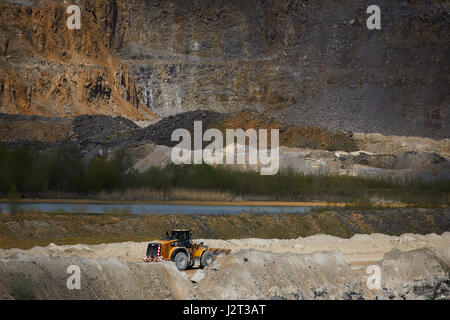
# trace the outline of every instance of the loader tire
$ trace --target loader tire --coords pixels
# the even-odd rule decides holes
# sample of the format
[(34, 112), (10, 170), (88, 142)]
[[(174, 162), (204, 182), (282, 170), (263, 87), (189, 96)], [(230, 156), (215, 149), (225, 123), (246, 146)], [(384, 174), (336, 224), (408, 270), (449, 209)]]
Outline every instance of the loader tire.
[(207, 250), (205, 251), (204, 251), (201, 257), (201, 262), (200, 264), (202, 268), (206, 267), (211, 264), (215, 261), (215, 257), (214, 254)]
[(189, 261), (187, 254), (183, 252), (178, 252), (175, 256), (174, 261), (176, 265), (179, 270), (186, 270), (186, 269), (188, 265)]

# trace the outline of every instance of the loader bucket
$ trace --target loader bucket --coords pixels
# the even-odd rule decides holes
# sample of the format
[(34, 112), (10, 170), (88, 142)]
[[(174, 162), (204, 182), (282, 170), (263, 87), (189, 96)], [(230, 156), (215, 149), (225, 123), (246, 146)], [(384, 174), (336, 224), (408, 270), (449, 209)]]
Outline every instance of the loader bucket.
[(217, 248), (209, 248), (208, 250), (216, 256), (221, 256), (230, 255), (231, 253), (231, 249)]

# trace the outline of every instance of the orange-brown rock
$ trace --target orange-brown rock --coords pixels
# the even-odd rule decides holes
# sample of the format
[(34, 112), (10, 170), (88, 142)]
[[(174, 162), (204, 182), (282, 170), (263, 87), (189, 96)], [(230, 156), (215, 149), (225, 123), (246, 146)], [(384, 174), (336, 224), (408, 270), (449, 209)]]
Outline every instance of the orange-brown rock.
[(45, 0), (36, 6), (0, 4), (0, 27), (2, 31), (0, 38), (1, 55), (0, 60), (0, 111), (4, 113), (31, 114), (54, 116), (73, 116), (83, 114), (103, 114), (116, 116), (121, 115), (134, 120), (146, 119), (153, 116), (152, 112), (139, 103), (133, 78), (124, 64), (119, 61), (111, 50), (107, 39), (92, 15), (82, 14), (82, 28), (78, 30), (69, 30), (66, 25), (67, 16), (65, 3)]

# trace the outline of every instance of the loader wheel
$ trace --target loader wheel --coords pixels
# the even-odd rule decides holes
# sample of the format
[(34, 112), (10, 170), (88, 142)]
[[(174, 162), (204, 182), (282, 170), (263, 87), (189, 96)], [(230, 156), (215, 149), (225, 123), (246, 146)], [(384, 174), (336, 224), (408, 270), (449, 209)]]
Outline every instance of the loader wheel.
[(180, 252), (175, 255), (174, 261), (176, 265), (179, 270), (186, 270), (186, 269), (188, 265), (188, 258), (187, 254), (183, 252)]
[(205, 251), (202, 255), (201, 258), (201, 266), (202, 268), (206, 267), (211, 264), (215, 261), (215, 257), (214, 254), (209, 251)]

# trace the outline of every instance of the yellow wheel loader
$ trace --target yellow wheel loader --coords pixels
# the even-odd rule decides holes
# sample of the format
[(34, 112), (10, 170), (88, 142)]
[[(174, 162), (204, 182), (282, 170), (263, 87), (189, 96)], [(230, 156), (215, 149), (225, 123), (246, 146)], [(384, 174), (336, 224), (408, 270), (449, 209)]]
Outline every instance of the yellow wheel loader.
[(166, 237), (163, 239), (150, 242), (147, 247), (147, 252), (144, 261), (149, 262), (166, 260), (175, 262), (176, 265), (179, 270), (185, 270), (192, 267), (199, 267), (203, 268), (209, 265), (215, 261), (216, 256), (228, 255), (231, 253), (231, 249), (210, 248), (204, 243), (199, 243), (191, 240), (191, 230), (175, 229), (177, 230), (172, 230), (170, 235), (166, 231)]

